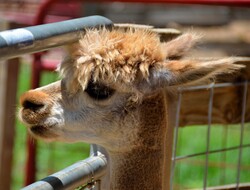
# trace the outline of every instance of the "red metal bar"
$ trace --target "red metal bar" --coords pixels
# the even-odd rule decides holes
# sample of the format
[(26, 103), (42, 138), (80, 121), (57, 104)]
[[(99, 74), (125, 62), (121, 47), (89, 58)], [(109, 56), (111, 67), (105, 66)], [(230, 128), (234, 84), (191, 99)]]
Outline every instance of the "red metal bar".
[[(161, 3), (178, 4), (193, 4), (210, 5), (217, 5), (234, 6), (250, 6), (250, 0), (96, 0), (94, 1), (101, 2), (113, 2), (136, 3)], [(91, 0), (86, 0), (89, 1)]]
[[(28, 134), (27, 143), (27, 156), (25, 172), (26, 172), (25, 179), (25, 186), (26, 186), (32, 183), (37, 179), (35, 179), (36, 173), (36, 162), (37, 144), (36, 140), (29, 135)], [(40, 83), (42, 66), (41, 65), (41, 53), (38, 53), (33, 55), (32, 71), (31, 78), (31, 88), (33, 89), (39, 87)]]
[(27, 147), (27, 156), (25, 168), (25, 180), (24, 185), (26, 186), (32, 183), (36, 180), (36, 160), (37, 146), (37, 142), (28, 134), (26, 145)]

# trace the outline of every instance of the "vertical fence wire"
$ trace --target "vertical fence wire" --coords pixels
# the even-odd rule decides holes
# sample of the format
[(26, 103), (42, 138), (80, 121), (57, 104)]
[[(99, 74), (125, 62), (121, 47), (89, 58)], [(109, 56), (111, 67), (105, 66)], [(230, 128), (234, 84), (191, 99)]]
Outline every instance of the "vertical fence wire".
[(174, 133), (173, 152), (172, 150), (172, 164), (171, 168), (170, 185), (170, 190), (173, 190), (174, 179), (175, 171), (176, 159), (175, 161), (177, 148), (178, 141), (178, 137), (179, 121), (180, 113), (182, 98), (182, 93), (181, 89), (178, 89), (178, 99), (176, 113), (176, 117)]
[[(236, 189), (239, 190), (240, 188), (240, 173), (243, 148), (250, 147), (250, 144), (243, 145), (244, 127), (246, 110), (247, 96), (247, 92), (249, 83), (247, 80), (246, 82), (230, 83), (223, 83), (215, 84), (213, 83), (209, 85), (198, 86), (179, 88), (178, 91), (179, 92), (178, 97), (177, 107), (176, 111), (174, 135), (172, 154), (171, 176), (170, 177), (170, 190), (173, 190), (174, 186), (174, 181), (176, 162), (180, 160), (202, 155), (206, 156), (204, 172), (203, 181), (203, 189), (206, 190), (207, 188), (208, 179), (209, 155), (213, 153), (222, 152), (226, 153), (231, 150), (239, 149), (239, 154), (237, 166), (237, 174)], [(240, 142), (239, 146), (224, 148), (216, 150), (210, 151), (210, 143), (212, 120), (212, 116), (214, 96), (214, 88), (219, 88), (230, 87), (233, 86), (244, 86), (242, 102), (241, 122), (240, 133)], [(183, 155), (177, 156), (177, 149), (178, 139), (180, 112), (182, 102), (182, 98), (183, 92), (188, 91), (202, 90), (203, 89), (208, 89), (210, 90), (209, 94), (208, 111), (207, 136), (206, 141), (206, 150), (200, 153), (194, 154)], [(223, 139), (223, 143), (227, 143), (227, 134)], [(223, 132), (227, 133), (227, 129)], [(223, 158), (227, 157), (224, 154)], [(224, 174), (225, 177), (225, 171)]]
[[(228, 125), (221, 126), (223, 127), (223, 132), (222, 145), (223, 147), (227, 147), (228, 137)], [(225, 183), (226, 175), (226, 169), (222, 169), (224, 170), (221, 170), (221, 174), (219, 182), (220, 184), (224, 184)], [(227, 151), (222, 151), (221, 154), (222, 152), (221, 156), (221, 160), (222, 162), (226, 162), (227, 160)]]
[(96, 190), (101, 190), (101, 180), (97, 180), (96, 184), (97, 182), (96, 186)]
[(95, 156), (99, 155), (98, 154), (98, 148), (96, 144), (91, 144), (90, 147), (90, 155)]
[(245, 81), (244, 86), (244, 88), (242, 100), (242, 107), (241, 120), (240, 137), (239, 155), (238, 160), (237, 170), (237, 174), (236, 189), (239, 190), (240, 178), (241, 161), (242, 159), (242, 149), (243, 143), (244, 127), (245, 119), (246, 107), (247, 95), (248, 85), (248, 81)]
[(208, 123), (207, 134), (206, 151), (205, 169), (204, 173), (203, 188), (205, 190), (206, 190), (207, 184), (208, 169), (209, 155), (210, 139), (211, 132), (212, 116), (213, 103), (214, 91), (214, 83), (212, 83), (210, 88), (208, 110)]

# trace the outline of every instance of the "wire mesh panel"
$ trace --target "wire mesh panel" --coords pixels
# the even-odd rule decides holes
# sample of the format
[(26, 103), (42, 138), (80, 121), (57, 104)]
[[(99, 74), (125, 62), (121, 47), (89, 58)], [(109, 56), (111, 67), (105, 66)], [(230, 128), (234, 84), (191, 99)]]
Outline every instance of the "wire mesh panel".
[[(172, 157), (171, 180), (171, 189), (211, 189), (237, 189), (250, 188), (250, 185), (245, 183), (250, 182), (250, 165), (249, 161), (250, 151), (250, 142), (247, 136), (250, 135), (250, 124), (246, 122), (247, 103), (248, 95), (249, 81), (234, 83), (223, 83), (181, 88), (179, 89), (176, 116)], [(196, 105), (188, 103), (188, 98), (182, 98), (193, 93), (200, 93), (207, 105), (197, 99)], [(234, 90), (238, 97), (228, 101), (223, 101), (229, 94), (224, 92), (228, 90)], [(187, 123), (183, 114), (187, 114), (189, 119), (193, 117), (194, 123), (188, 126), (184, 124)], [(183, 112), (182, 107), (184, 104), (188, 104), (190, 112)], [(220, 104), (224, 107), (231, 106), (232, 110), (229, 109), (225, 111), (222, 109)], [(198, 107), (197, 112), (191, 111)], [(235, 119), (237, 114), (240, 118)], [(236, 101), (236, 107), (233, 101)], [(199, 114), (199, 118), (195, 117)], [(194, 94), (193, 98), (197, 97)], [(203, 114), (204, 118), (201, 117)]]

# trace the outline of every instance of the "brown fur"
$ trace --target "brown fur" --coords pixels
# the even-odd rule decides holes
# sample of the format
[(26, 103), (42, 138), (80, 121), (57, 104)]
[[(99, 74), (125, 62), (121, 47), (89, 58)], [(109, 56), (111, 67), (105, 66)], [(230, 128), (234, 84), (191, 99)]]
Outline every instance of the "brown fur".
[[(56, 83), (30, 91), (21, 97), (21, 103), (23, 107), (20, 112), (20, 117), (28, 126), (31, 132), (41, 138), (45, 139), (69, 141), (82, 141), (99, 144), (105, 148), (110, 154), (110, 165), (111, 185), (110, 189), (115, 190), (136, 189), (157, 189), (155, 190), (166, 189), (164, 175), (166, 168), (166, 157), (168, 153), (164, 150), (169, 141), (165, 139), (167, 128), (167, 111), (168, 107), (166, 90), (172, 87), (188, 85), (206, 81), (221, 73), (230, 73), (242, 67), (234, 64), (232, 58), (209, 61), (199, 61), (181, 59), (183, 55), (196, 43), (197, 39), (194, 34), (185, 34), (167, 43), (161, 43), (158, 35), (146, 29), (117, 30), (109, 31), (105, 29), (97, 30), (88, 30), (81, 40), (69, 48), (69, 55), (62, 64), (59, 69), (63, 79)], [(92, 97), (85, 90), (90, 80), (111, 87), (115, 91), (114, 95), (102, 101)], [(33, 105), (25, 106), (26, 101), (36, 104), (45, 104), (39, 110), (33, 109)], [(127, 103), (133, 99), (136, 103), (128, 108)], [(140, 101), (138, 99), (140, 93)]]
[(200, 38), (201, 37), (193, 33), (186, 33), (171, 41), (166, 43), (163, 43), (163, 48), (165, 51), (165, 56), (167, 59), (171, 59), (171, 60), (180, 58), (186, 54), (198, 41)]
[(114, 161), (114, 163), (118, 163), (116, 166), (111, 163), (111, 167), (116, 169), (111, 171), (111, 178), (117, 180), (111, 181), (112, 190), (141, 189), (155, 189), (159, 190), (163, 189), (164, 177), (164, 172), (162, 168), (164, 164), (164, 150), (165, 146), (164, 143), (164, 139), (166, 131), (167, 123), (166, 105), (164, 93), (158, 93), (160, 94), (155, 94), (145, 99), (138, 108), (139, 112), (139, 122), (136, 127), (138, 128), (138, 146), (122, 155), (122, 157), (119, 157), (119, 154), (111, 152), (111, 162)]
[[(89, 81), (92, 80), (95, 82), (104, 81), (108, 84), (118, 83), (123, 85), (132, 86), (135, 82), (139, 82), (144, 79), (148, 80), (150, 75), (150, 69), (154, 68), (158, 69), (163, 68), (170, 71), (172, 75), (172, 79), (166, 79), (164, 86), (169, 85), (189, 84), (195, 84), (195, 82), (202, 81), (212, 78), (217, 74), (227, 72), (232, 72), (241, 68), (241, 65), (232, 65), (233, 59), (225, 59), (210, 61), (180, 60), (185, 54), (191, 48), (196, 44), (199, 38), (196, 34), (192, 33), (184, 34), (177, 38), (167, 43), (161, 43), (158, 35), (148, 29), (138, 29), (132, 28), (129, 30), (114, 30), (110, 31), (106, 29), (96, 30), (88, 30), (81, 40), (68, 48), (69, 52), (69, 56), (65, 59), (59, 68), (60, 73), (66, 82), (66, 86), (70, 93), (74, 94), (79, 90), (85, 90)], [(199, 78), (191, 78), (196, 75)], [(217, 67), (222, 69), (218, 70)], [(206, 73), (212, 73), (209, 75)]]
[(143, 30), (137, 29), (132, 29), (126, 32), (120, 30), (116, 31), (109, 31), (104, 29), (100, 31), (96, 30), (88, 31), (86, 35), (82, 38), (78, 44), (71, 48), (70, 57), (61, 64), (60, 71), (62, 76), (67, 78), (67, 85), (73, 93), (78, 90), (81, 85), (83, 91), (91, 77), (94, 81), (103, 80), (112, 83), (116, 82), (129, 83), (133, 83), (138, 75), (142, 75), (146, 79), (149, 74), (149, 67), (156, 64), (164, 61), (164, 55), (162, 51), (159, 38), (156, 34), (144, 29)]

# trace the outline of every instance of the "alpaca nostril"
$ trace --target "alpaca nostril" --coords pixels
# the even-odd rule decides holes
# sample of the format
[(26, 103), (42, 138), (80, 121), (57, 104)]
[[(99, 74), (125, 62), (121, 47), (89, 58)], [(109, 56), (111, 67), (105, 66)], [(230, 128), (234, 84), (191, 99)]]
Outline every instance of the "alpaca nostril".
[(20, 98), (20, 104), (22, 107), (24, 112), (22, 112), (28, 116), (32, 112), (36, 112), (43, 113), (43, 114), (47, 111), (48, 111), (50, 103), (50, 96), (46, 93), (43, 92), (39, 90), (31, 90), (23, 94)]
[(23, 108), (25, 109), (29, 109), (33, 111), (36, 111), (44, 107), (45, 105), (41, 103), (35, 102), (33, 102), (29, 100), (25, 100), (22, 104)]

